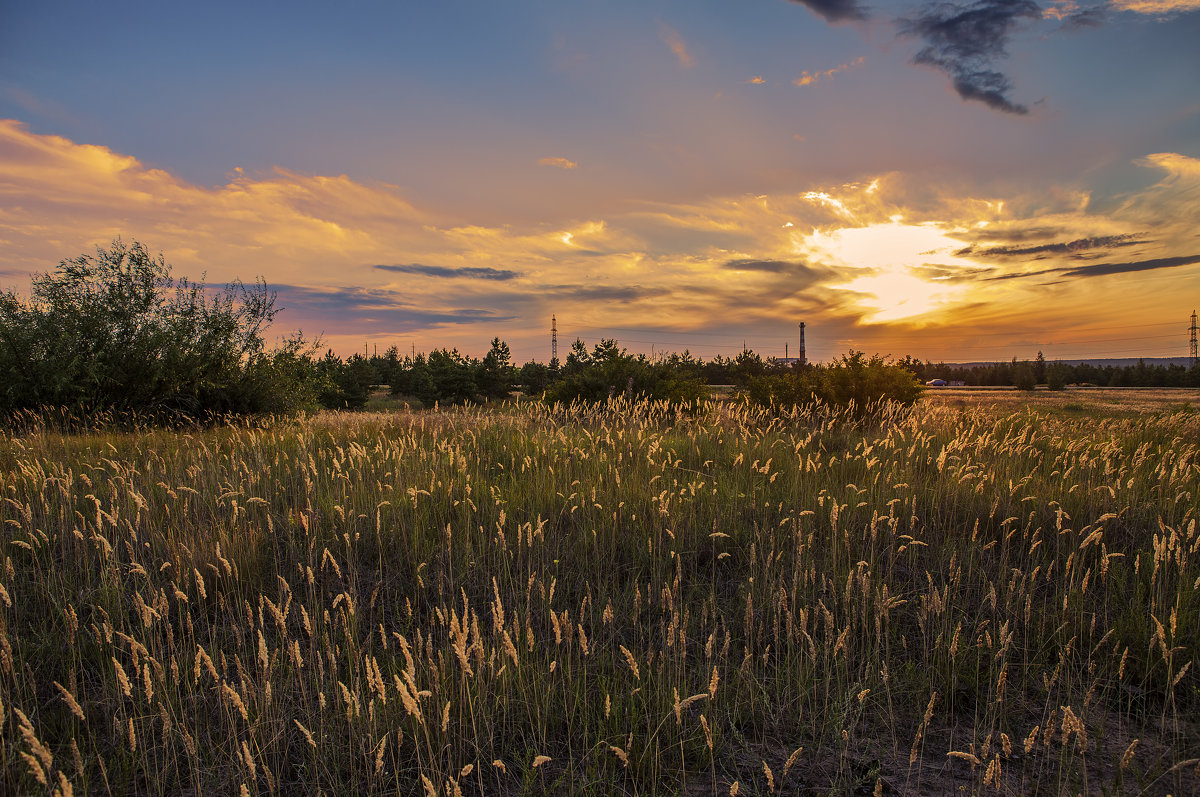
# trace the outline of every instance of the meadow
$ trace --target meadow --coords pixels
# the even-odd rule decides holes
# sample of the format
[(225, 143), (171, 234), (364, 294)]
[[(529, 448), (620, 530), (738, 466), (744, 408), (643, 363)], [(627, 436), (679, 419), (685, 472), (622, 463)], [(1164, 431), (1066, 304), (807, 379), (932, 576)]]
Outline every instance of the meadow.
[(1053, 405), (990, 403), (938, 394), (910, 408), (887, 406), (865, 416), (819, 408), (780, 414), (719, 402), (688, 412), (649, 402), (551, 408), (536, 402), (424, 412), (350, 413), (182, 430), (16, 428), (0, 435), (0, 791), (9, 794), (972, 794), (1187, 794), (1200, 792), (1200, 533), (1200, 415), (1176, 400), (1113, 412), (1070, 393)]

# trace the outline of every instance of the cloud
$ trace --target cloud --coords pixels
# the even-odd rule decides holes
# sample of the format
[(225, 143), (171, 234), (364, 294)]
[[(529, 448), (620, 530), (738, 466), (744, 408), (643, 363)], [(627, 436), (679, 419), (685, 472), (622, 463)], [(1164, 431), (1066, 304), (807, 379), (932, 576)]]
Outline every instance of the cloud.
[(978, 249), (971, 245), (954, 253), (959, 256), (981, 256), (985, 257), (1041, 255), (1050, 254), (1068, 254), (1078, 257), (1082, 251), (1099, 248), (1117, 248), (1146, 243), (1138, 234), (1122, 234), (1078, 239), (1067, 242), (1044, 244), (1034, 246), (1018, 247), (1002, 246)]
[(38, 97), (18, 87), (10, 85), (0, 85), (0, 96), (4, 97), (31, 114), (60, 122), (72, 123), (76, 121), (74, 115), (64, 106), (60, 103)]
[(813, 73), (804, 70), (801, 76), (792, 81), (793, 85), (803, 87), (817, 82), (818, 80), (830, 78), (836, 73), (847, 70), (853, 67), (861, 65), (865, 62), (865, 56), (861, 56), (851, 61), (837, 66), (830, 69)]
[(670, 49), (680, 64), (685, 68), (694, 66), (695, 62), (693, 57), (688, 53), (686, 44), (681, 35), (673, 28), (664, 23), (660, 23), (660, 36), (662, 40)]
[(1160, 258), (1129, 262), (1096, 264), (1066, 269), (1058, 269), (1064, 276), (1077, 277), (1103, 276), (1116, 274), (1137, 272), (1167, 268), (1172, 268), (1200, 263), (1200, 255), (1191, 255)]
[(669, 293), (670, 289), (661, 286), (653, 287), (638, 285), (556, 285), (547, 287), (546, 292), (572, 298), (577, 300), (631, 302), (652, 298), (661, 297)]
[[(488, 224), (433, 212), (404, 198), (395, 186), (282, 170), (233, 176), (225, 185), (201, 186), (117, 152), (31, 132), (18, 122), (0, 121), (0, 271), (4, 287), (121, 235), (162, 251), (179, 276), (207, 274), (211, 285), (261, 275), (280, 295), (280, 327), (326, 333), (326, 344), (341, 352), (361, 351), (364, 339), (422, 349), (451, 345), (481, 355), (496, 334), (508, 341), (516, 357), (545, 356), (550, 313), (557, 313), (561, 328), (601, 330), (645, 325), (648, 317), (662, 330), (736, 330), (737, 340), (756, 329), (774, 341), (800, 317), (808, 322), (813, 347), (827, 346), (829, 357), (849, 347), (894, 346), (883, 337), (854, 339), (854, 335), (912, 335), (923, 344), (907, 350), (935, 359), (963, 344), (952, 325), (969, 323), (992, 341), (1051, 322), (1060, 329), (1080, 327), (1107, 297), (1120, 297), (1106, 312), (1106, 325), (1138, 324), (1162, 305), (1186, 301), (1173, 268), (1200, 263), (1194, 219), (1200, 216), (1200, 159), (1172, 152), (1154, 153), (1137, 162), (1158, 172), (1158, 183), (1119, 195), (1092, 197), (1076, 186), (1037, 186), (996, 197), (973, 195), (920, 174), (891, 173), (844, 184), (800, 184), (779, 193), (710, 196), (687, 202), (641, 202), (620, 212), (565, 224)], [(730, 350), (697, 344), (691, 350), (705, 356)], [(1100, 255), (1102, 260), (1081, 262), (1079, 255)], [(1120, 251), (1121, 263), (1102, 262)]]
[(1200, 0), (1114, 0), (1113, 7), (1122, 11), (1129, 11), (1142, 14), (1158, 16), (1168, 16), (1193, 11), (1200, 10)]
[(1073, 30), (1096, 27), (1104, 23), (1108, 19), (1110, 8), (1105, 4), (1082, 7), (1074, 0), (1056, 0), (1053, 4), (1043, 9), (1042, 14), (1043, 19), (1057, 20), (1062, 23), (1062, 29)]
[(865, 20), (868, 15), (867, 9), (862, 6), (855, 0), (790, 0), (794, 2), (806, 6), (811, 11), (832, 23), (856, 20)]
[(797, 267), (803, 268), (803, 264), (779, 260), (741, 259), (727, 261), (721, 265), (723, 269), (738, 271), (752, 271), (772, 273), (781, 273)]
[(1140, 165), (1157, 168), (1167, 172), (1171, 177), (1200, 178), (1200, 158), (1195, 158), (1177, 153), (1153, 153), (1136, 162)]
[(913, 63), (935, 67), (950, 76), (955, 91), (964, 99), (981, 102), (994, 109), (1015, 114), (1027, 114), (1029, 109), (1008, 99), (1013, 84), (1004, 74), (992, 68), (993, 62), (1006, 56), (1006, 43), (1022, 18), (1035, 19), (1042, 17), (1041, 8), (1032, 0), (980, 0), (968, 5), (941, 3), (929, 5), (913, 16), (899, 19), (900, 34), (920, 39), (924, 45), (913, 58)]
[(285, 284), (270, 286), (276, 293), (280, 305), (304, 322), (335, 323), (339, 334), (402, 333), (434, 327), (464, 324), (470, 325), (511, 320), (513, 316), (500, 314), (489, 308), (460, 308), (432, 309), (413, 306), (408, 294), (395, 291), (348, 286), (325, 287), (321, 288)]
[[(1014, 280), (1053, 275), (1061, 277), (1088, 277), (1107, 276), (1179, 267), (1200, 263), (1200, 255), (1168, 257), (1126, 262), (1096, 264), (1066, 268), (1051, 268), (1034, 271), (1018, 272), (988, 276), (986, 280), (993, 281)], [(1061, 280), (1044, 284), (1061, 284)]]
[(566, 170), (574, 169), (578, 167), (578, 163), (563, 157), (544, 157), (537, 160), (538, 165), (555, 167)]
[(744, 82), (749, 84), (756, 85), (762, 85), (767, 81), (760, 75), (756, 75)]
[(446, 278), (463, 278), (502, 281), (508, 281), (520, 276), (518, 272), (487, 267), (447, 267), (416, 264), (400, 264), (398, 265), (374, 265), (373, 268), (390, 272), (416, 274), (426, 276)]

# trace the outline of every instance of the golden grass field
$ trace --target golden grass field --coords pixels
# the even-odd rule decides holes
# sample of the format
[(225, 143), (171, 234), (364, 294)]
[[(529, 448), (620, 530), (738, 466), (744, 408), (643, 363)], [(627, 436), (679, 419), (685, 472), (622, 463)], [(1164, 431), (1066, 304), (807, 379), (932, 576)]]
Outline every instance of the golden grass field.
[(334, 414), (206, 429), (66, 432), (36, 425), (0, 434), (0, 762), (0, 793), (113, 794), (1193, 794), (1200, 791), (1200, 533), (1200, 417), (1196, 391), (1068, 391), (1061, 394), (938, 389), (909, 410), (893, 406), (866, 418), (816, 409), (778, 416), (724, 402), (687, 414), (662, 405), (550, 408), (535, 402), (429, 412)]
[(1053, 392), (1042, 389), (1031, 392), (1020, 391), (1010, 388), (928, 388), (923, 399), (928, 404), (958, 406), (974, 405), (1000, 411), (1014, 411), (1029, 409), (1041, 412), (1059, 412), (1110, 415), (1168, 412), (1189, 408), (1200, 410), (1200, 388), (1139, 388), (1069, 387), (1061, 391)]

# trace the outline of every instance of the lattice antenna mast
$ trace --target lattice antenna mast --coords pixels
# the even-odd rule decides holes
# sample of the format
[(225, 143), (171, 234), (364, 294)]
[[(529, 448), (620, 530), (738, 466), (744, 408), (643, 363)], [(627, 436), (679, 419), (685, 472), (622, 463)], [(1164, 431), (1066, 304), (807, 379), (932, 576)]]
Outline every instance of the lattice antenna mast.
[(799, 351), (799, 364), (802, 366), (807, 365), (806, 357), (805, 334), (805, 323), (800, 321), (799, 328), (799, 342), (800, 346)]
[(552, 338), (551, 343), (552, 355), (551, 360), (553, 361), (557, 360), (557, 337), (556, 316), (552, 315), (552, 330), (551, 328)]
[(1195, 309), (1191, 315), (1190, 336), (1190, 354), (1191, 364), (1194, 368), (1200, 360), (1200, 350), (1198, 350), (1198, 338), (1197, 315)]

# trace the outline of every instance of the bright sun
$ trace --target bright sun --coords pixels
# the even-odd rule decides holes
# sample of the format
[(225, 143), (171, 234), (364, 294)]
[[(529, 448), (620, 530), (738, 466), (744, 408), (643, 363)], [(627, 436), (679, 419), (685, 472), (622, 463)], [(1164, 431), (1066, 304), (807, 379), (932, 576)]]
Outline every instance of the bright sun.
[(866, 319), (870, 324), (912, 318), (940, 309), (961, 299), (966, 291), (966, 286), (920, 276), (919, 268), (926, 266), (979, 268), (977, 264), (954, 255), (964, 244), (948, 235), (939, 224), (905, 224), (897, 217), (888, 222), (828, 231), (815, 230), (811, 235), (797, 234), (796, 246), (799, 252), (822, 262), (843, 268), (847, 273), (847, 281), (832, 287), (853, 293), (858, 304), (871, 313)]

